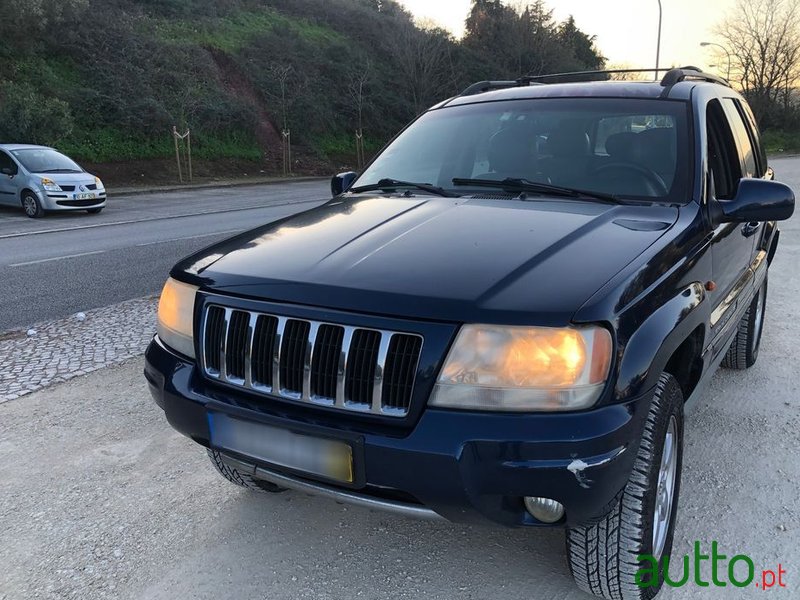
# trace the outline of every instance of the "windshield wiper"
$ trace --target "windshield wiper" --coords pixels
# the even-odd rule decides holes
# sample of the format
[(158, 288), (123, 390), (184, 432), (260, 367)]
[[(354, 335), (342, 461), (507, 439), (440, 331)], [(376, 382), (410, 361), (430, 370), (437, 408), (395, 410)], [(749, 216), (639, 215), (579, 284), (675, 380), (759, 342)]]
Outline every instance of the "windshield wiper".
[(453, 184), (457, 186), (467, 186), (492, 187), (517, 192), (528, 192), (580, 199), (591, 199), (610, 204), (626, 204), (622, 200), (611, 194), (576, 189), (532, 181), (521, 178), (508, 178), (500, 180), (459, 178), (453, 178)]
[(374, 184), (356, 187), (349, 190), (350, 192), (357, 193), (372, 191), (395, 189), (405, 187), (417, 189), (436, 195), (444, 197), (458, 197), (458, 195), (447, 191), (440, 187), (425, 183), (421, 183), (402, 181), (388, 178), (380, 179), (377, 184)]
[(35, 172), (42, 173), (57, 173), (61, 172), (68, 173), (80, 173), (82, 172), (74, 169), (60, 168), (62, 169), (51, 169), (39, 170)]

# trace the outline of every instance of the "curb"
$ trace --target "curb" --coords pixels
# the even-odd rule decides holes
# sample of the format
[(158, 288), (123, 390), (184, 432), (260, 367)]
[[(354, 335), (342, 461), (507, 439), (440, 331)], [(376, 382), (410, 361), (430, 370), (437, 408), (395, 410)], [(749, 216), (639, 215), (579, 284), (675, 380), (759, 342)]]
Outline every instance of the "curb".
[(158, 193), (165, 193), (196, 190), (197, 189), (210, 189), (236, 187), (256, 185), (268, 185), (299, 182), (318, 181), (324, 181), (328, 179), (327, 177), (315, 176), (304, 176), (300, 177), (259, 179), (226, 181), (190, 184), (177, 184), (169, 186), (160, 186), (148, 188), (131, 187), (111, 188), (109, 196), (113, 197), (132, 196), (144, 195)]

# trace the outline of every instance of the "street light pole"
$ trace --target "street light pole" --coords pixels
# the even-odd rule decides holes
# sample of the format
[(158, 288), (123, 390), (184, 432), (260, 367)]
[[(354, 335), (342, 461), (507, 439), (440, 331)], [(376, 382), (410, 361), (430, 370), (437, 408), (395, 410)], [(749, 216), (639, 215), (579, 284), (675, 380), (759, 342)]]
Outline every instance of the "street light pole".
[(656, 70), (654, 75), (654, 79), (658, 81), (658, 70), (660, 66), (660, 45), (661, 41), (662, 19), (662, 5), (661, 0), (658, 0), (659, 13), (658, 28), (657, 42), (656, 63)]
[(701, 42), (700, 47), (715, 46), (722, 49), (725, 53), (727, 57), (727, 74), (726, 79), (730, 81), (731, 59), (731, 55), (729, 51), (723, 46), (721, 44), (709, 42)]

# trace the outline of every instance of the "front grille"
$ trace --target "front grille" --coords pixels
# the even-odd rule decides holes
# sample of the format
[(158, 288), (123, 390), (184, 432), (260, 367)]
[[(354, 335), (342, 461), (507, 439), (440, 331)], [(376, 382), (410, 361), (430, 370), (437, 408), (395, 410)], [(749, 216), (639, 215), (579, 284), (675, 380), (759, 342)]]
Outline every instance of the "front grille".
[(71, 192), (75, 190), (77, 186), (71, 185), (67, 185), (59, 184), (59, 186), (63, 191), (67, 192)]
[(97, 198), (95, 199), (71, 200), (57, 200), (56, 203), (61, 206), (76, 207), (84, 207), (91, 206), (102, 203), (105, 200), (102, 198)]
[(402, 417), (408, 415), (423, 340), (419, 335), (333, 324), (229, 308), (211, 304), (206, 307), (202, 322), (200, 341), (202, 370), (207, 377), (261, 394), (339, 409), (386, 416)]

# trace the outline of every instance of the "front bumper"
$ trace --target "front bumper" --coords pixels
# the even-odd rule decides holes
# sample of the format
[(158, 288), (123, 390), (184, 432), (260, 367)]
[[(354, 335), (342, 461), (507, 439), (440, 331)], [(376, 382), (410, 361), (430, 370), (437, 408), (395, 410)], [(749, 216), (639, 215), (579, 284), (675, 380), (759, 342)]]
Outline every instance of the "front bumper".
[(156, 336), (146, 351), (145, 375), (154, 398), (175, 430), (210, 448), (209, 411), (213, 411), (306, 434), (357, 440), (362, 478), (358, 486), (348, 489), (290, 473), (246, 456), (228, 454), (223, 459), (279, 485), (320, 493), (351, 502), (418, 516), (440, 516), (455, 522), (488, 522), (508, 526), (542, 526), (524, 510), (523, 496), (540, 496), (554, 499), (565, 505), (566, 515), (559, 525), (575, 526), (589, 523), (606, 514), (628, 480), (638, 448), (649, 406), (649, 394), (641, 399), (577, 413), (545, 414), (503, 414), (445, 410), (426, 408), (411, 430), (376, 434), (367, 427), (343, 429), (332, 424), (290, 418), (265, 403), (257, 412), (225, 401), (226, 391), (203, 378), (194, 364), (165, 347)]
[(77, 192), (46, 192), (41, 190), (37, 190), (37, 194), (44, 210), (51, 211), (69, 211), (82, 210), (105, 207), (107, 198), (107, 194), (105, 190), (99, 190), (94, 192), (97, 197), (93, 199), (87, 199), (77, 200), (75, 197)]

